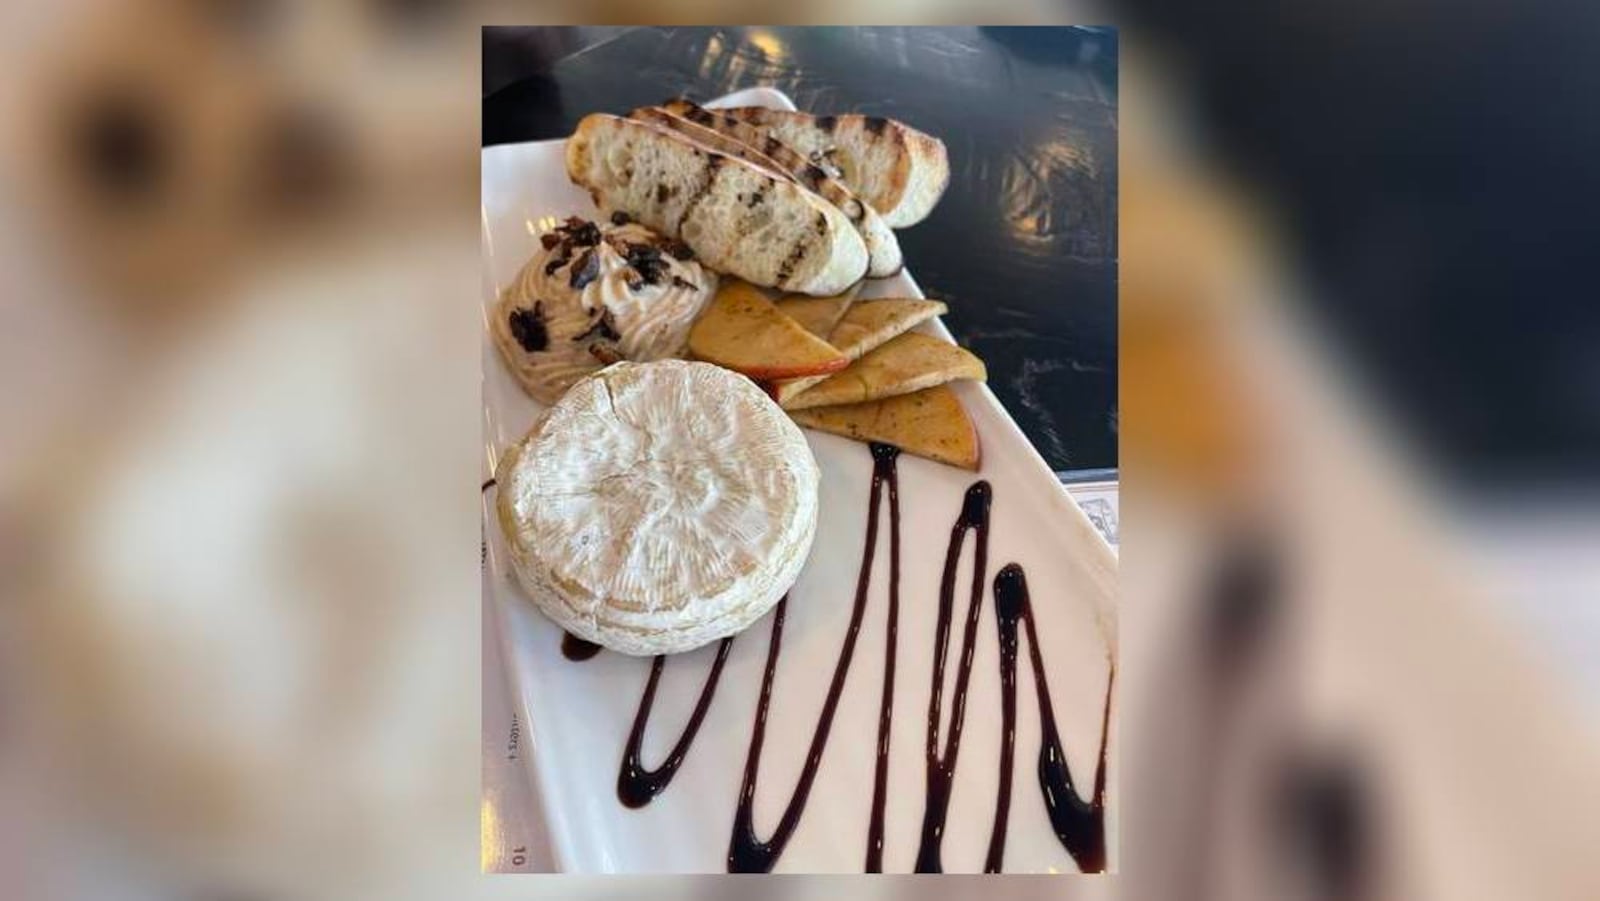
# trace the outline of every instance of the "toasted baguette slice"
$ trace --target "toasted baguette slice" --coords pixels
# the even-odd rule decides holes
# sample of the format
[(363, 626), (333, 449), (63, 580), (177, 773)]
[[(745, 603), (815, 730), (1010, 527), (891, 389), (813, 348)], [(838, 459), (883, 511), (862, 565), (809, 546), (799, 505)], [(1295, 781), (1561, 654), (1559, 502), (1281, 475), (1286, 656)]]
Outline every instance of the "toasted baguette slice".
[(940, 385), (913, 393), (857, 404), (821, 407), (790, 411), (790, 417), (803, 426), (861, 441), (873, 441), (895, 445), (905, 452), (974, 471), (980, 468), (981, 456), (977, 430), (949, 385)]
[(909, 332), (898, 336), (873, 349), (845, 368), (782, 404), (787, 410), (858, 403), (906, 394), (959, 379), (985, 379), (987, 372), (982, 361), (964, 348), (943, 339), (919, 333)]
[[(760, 158), (781, 166), (786, 173), (843, 211), (861, 235), (869, 254), (868, 277), (885, 277), (895, 274), (902, 268), (903, 258), (897, 239), (890, 227), (871, 206), (863, 201), (846, 185), (800, 152), (782, 141), (768, 129), (697, 105), (685, 99), (678, 99), (651, 110), (655, 113), (695, 127), (696, 131), (687, 133), (693, 136), (709, 130), (760, 153)], [(682, 128), (663, 120), (670, 127)]]
[(683, 240), (706, 266), (759, 284), (799, 293), (822, 295), (837, 294), (865, 275), (868, 254), (859, 235), (841, 211), (800, 185), (736, 157), (716, 151), (657, 125), (596, 113), (583, 119), (567, 145), (566, 162), (569, 179), (588, 190), (604, 214), (620, 210), (654, 231)]
[(859, 289), (859, 284), (840, 295), (825, 297), (790, 296), (780, 299), (776, 305), (781, 312), (793, 319), (810, 333), (825, 340), (852, 304)]
[[(943, 302), (911, 298), (861, 300), (852, 304), (829, 334), (828, 341), (851, 361), (858, 359), (867, 352), (924, 321), (948, 311)], [(773, 385), (770, 392), (776, 401), (782, 405), (803, 391), (819, 383), (826, 376), (810, 376), (780, 381)]]
[(783, 313), (757, 289), (745, 282), (726, 280), (689, 331), (688, 347), (692, 357), (737, 371), (759, 381), (767, 381), (801, 375), (829, 374), (843, 369), (848, 363), (848, 358), (821, 339), (809, 333)]
[(779, 162), (756, 148), (733, 137), (704, 126), (661, 107), (642, 107), (629, 112), (628, 118), (656, 125), (679, 134), (710, 149), (741, 159), (785, 180), (799, 184), (798, 179)]
[(929, 214), (948, 185), (950, 172), (946, 148), (940, 140), (892, 119), (852, 114), (819, 117), (797, 112), (756, 107), (736, 107), (718, 112), (760, 127), (837, 175), (852, 191), (872, 206), (889, 226), (897, 228), (916, 224)]

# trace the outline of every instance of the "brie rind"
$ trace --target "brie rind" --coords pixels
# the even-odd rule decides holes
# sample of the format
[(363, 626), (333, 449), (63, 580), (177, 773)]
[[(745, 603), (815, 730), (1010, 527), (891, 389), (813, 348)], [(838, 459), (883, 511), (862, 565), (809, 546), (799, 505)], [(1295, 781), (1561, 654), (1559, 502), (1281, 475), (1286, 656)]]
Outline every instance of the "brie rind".
[(497, 509), (518, 582), (543, 613), (576, 636), (626, 654), (649, 655), (686, 651), (741, 631), (767, 612), (794, 583), (808, 555), (817, 522), (819, 470), (801, 430), (748, 378), (704, 362), (666, 361), (645, 364), (617, 363), (577, 383), (499, 463)]

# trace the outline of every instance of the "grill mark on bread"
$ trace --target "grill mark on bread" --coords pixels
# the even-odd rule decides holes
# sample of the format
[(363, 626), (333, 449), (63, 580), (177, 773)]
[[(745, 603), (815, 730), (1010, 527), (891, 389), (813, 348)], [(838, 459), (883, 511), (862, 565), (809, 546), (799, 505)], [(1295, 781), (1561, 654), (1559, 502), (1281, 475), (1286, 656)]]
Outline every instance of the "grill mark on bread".
[(788, 282), (797, 266), (801, 263), (810, 250), (810, 242), (803, 237), (796, 241), (779, 267), (776, 280), (780, 286)]
[(888, 125), (888, 119), (881, 117), (870, 116), (864, 118), (864, 126), (867, 131), (873, 135), (881, 137)]
[(702, 145), (708, 150), (746, 162), (784, 180), (795, 181), (799, 180), (779, 162), (764, 154), (750, 143), (718, 130), (719, 119), (709, 112), (697, 107), (680, 105), (669, 108), (641, 108), (630, 113), (630, 117), (651, 122)]
[(714, 185), (723, 160), (722, 156), (715, 154), (706, 154), (696, 150), (696, 155), (705, 157), (706, 177), (694, 194), (686, 203), (683, 211), (678, 220), (676, 230), (681, 230), (682, 225), (688, 220), (693, 211), (710, 191)]
[[(802, 236), (794, 244), (779, 267), (777, 281), (781, 285), (787, 282), (792, 276), (796, 267), (801, 263), (810, 252), (812, 245), (812, 241)], [(826, 238), (828, 227), (826, 214), (818, 212), (815, 222), (815, 230), (818, 235)]]
[[(869, 209), (848, 187), (838, 180), (837, 174), (818, 164), (817, 160), (793, 148), (772, 132), (752, 122), (744, 122), (734, 116), (704, 109), (686, 101), (679, 100), (669, 103), (667, 110), (695, 123), (703, 122), (708, 130), (742, 142), (770, 158), (779, 167), (779, 174), (805, 185), (839, 209), (868, 242), (869, 254), (877, 254), (875, 240), (893, 241), (892, 236), (870, 237), (866, 231)], [(838, 118), (827, 115), (816, 120), (817, 127), (831, 134), (837, 128)], [(747, 197), (741, 195), (740, 200), (752, 208), (760, 199), (759, 195)]]
[[(716, 187), (718, 175), (727, 155), (714, 151), (709, 152), (696, 150), (696, 155), (704, 158), (707, 176), (687, 202), (678, 221), (678, 230), (692, 217), (695, 210)], [(813, 240), (808, 235), (797, 239), (779, 266), (776, 280), (780, 284), (788, 282), (796, 269), (811, 253)], [(738, 197), (747, 208), (752, 208), (766, 200), (765, 190), (761, 189), (747, 196), (742, 194)], [(828, 222), (825, 214), (819, 212), (816, 218), (817, 234), (826, 237), (828, 230)], [(767, 144), (781, 151), (784, 147), (778, 140), (769, 136)], [(702, 111), (706, 120), (715, 122), (715, 114)], [(695, 121), (696, 117), (685, 114), (683, 118), (689, 121)], [(685, 107), (684, 114), (693, 111), (694, 107)], [(827, 174), (818, 168), (817, 172), (824, 176)]]
[[(808, 176), (818, 185), (815, 195), (782, 187), (786, 184), (804, 187), (808, 179), (803, 154), (756, 124), (740, 125), (747, 134), (727, 134), (718, 130), (738, 120), (718, 110), (691, 117), (689, 104), (678, 109), (643, 108), (624, 118), (597, 115), (595, 122), (608, 123), (618, 131), (617, 162), (625, 164), (627, 152), (645, 154), (639, 147), (668, 151), (659, 159), (639, 156), (651, 174), (645, 184), (641, 168), (630, 184), (618, 168), (607, 181), (598, 156), (609, 144), (609, 138), (591, 148), (580, 142), (568, 156), (569, 172), (583, 171), (599, 181), (582, 186), (607, 198), (617, 195), (615, 206), (630, 211), (629, 202), (644, 201), (635, 213), (657, 220), (648, 224), (668, 235), (690, 230), (699, 249), (761, 285), (779, 269), (788, 287), (831, 289), (855, 271), (862, 248), (836, 234), (854, 218), (872, 219), (871, 207), (849, 202), (849, 193), (834, 183), (825, 165)], [(784, 161), (757, 159), (769, 136)], [(658, 144), (644, 130), (678, 135), (678, 145)], [(730, 144), (727, 148), (706, 145), (706, 136), (692, 129), (710, 131)], [(869, 254), (876, 258), (871, 236), (862, 235)], [(619, 149), (623, 142), (643, 142), (630, 150)], [(597, 132), (594, 123), (585, 122), (587, 132)], [(580, 174), (572, 176), (580, 184), (588, 179)], [(775, 209), (770, 215), (761, 210), (764, 205)], [(734, 172), (731, 183), (721, 175)], [(714, 128), (699, 124), (709, 119)], [(657, 218), (675, 213), (670, 220)]]

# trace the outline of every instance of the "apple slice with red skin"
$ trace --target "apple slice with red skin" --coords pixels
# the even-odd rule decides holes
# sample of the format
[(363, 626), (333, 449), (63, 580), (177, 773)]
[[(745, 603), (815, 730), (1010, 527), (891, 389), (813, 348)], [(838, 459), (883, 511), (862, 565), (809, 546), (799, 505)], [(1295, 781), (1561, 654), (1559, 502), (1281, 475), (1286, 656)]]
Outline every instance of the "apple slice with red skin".
[(742, 373), (758, 381), (767, 381), (835, 373), (851, 362), (847, 356), (784, 314), (760, 290), (744, 282), (730, 279), (725, 281), (691, 328), (688, 343), (690, 353), (694, 358)]

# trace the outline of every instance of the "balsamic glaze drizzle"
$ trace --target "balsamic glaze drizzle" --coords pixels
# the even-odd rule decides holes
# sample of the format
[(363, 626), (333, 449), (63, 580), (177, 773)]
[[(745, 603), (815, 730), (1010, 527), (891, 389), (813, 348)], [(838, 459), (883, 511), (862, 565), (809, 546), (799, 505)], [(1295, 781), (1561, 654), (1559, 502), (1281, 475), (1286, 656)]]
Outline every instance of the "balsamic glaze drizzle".
[[(770, 839), (762, 840), (756, 834), (753, 818), (754, 796), (779, 653), (787, 598), (776, 607), (765, 669), (727, 856), (728, 872), (769, 872), (792, 836), (814, 783), (853, 655), (864, 613), (876, 541), (880, 506), (885, 482), (891, 483), (891, 497), (897, 497), (897, 448), (875, 443), (871, 447), (874, 463), (866, 533), (852, 614), (828, 692), (796, 786)], [(883, 798), (875, 791), (874, 808), (880, 807)], [(897, 515), (897, 506), (891, 506), (891, 515)], [(881, 818), (881, 812), (875, 809), (875, 816)]]
[(900, 559), (900, 525), (898, 480), (893, 468), (893, 456), (898, 454), (898, 449), (883, 445), (875, 445), (873, 449), (875, 460), (880, 458), (879, 446), (890, 454), (890, 472), (887, 480), (890, 521), (890, 578), (885, 645), (885, 659), (880, 706), (874, 781), (865, 870), (870, 873), (882, 873), (883, 838), (885, 827), (885, 808), (894, 694), (899, 605)]
[[(487, 542), (486, 538), (481, 537), (480, 542), (480, 566), (486, 566), (487, 558)], [(495, 478), (490, 478), (482, 484), (480, 491), (480, 495), (486, 493), (488, 489), (496, 484)]]
[[(900, 540), (897, 447), (874, 443), (871, 447), (874, 463), (866, 530), (853, 608), (831, 681), (796, 786), (770, 838), (759, 839), (754, 826), (754, 796), (779, 657), (788, 596), (775, 605), (766, 662), (727, 857), (728, 872), (770, 872), (792, 837), (818, 774), (863, 621), (877, 542), (879, 515), (887, 486), (890, 528), (890, 584), (874, 781), (865, 869), (881, 873), (899, 610)], [(1102, 719), (1100, 751), (1090, 800), (1080, 799), (1065, 758), (1053, 710), (1024, 571), (1013, 562), (994, 575), (993, 588), (1000, 652), (1002, 735), (999, 783), (984, 871), (998, 874), (1003, 862), (1014, 770), (1019, 623), (1025, 628), (1041, 727), (1038, 780), (1053, 831), (1083, 872), (1102, 872), (1105, 867), (1104, 811), (1111, 693), (1116, 675), (1112, 664)], [(941, 583), (926, 739), (926, 797), (916, 872), (942, 872), (941, 850), (962, 734), (986, 574), (992, 488), (986, 480), (968, 487), (960, 516), (952, 527)], [(667, 787), (684, 760), (713, 699), (733, 638), (724, 638), (685, 729), (661, 765), (652, 771), (641, 764), (641, 747), (666, 657), (656, 656), (632, 726), (617, 783), (619, 801), (632, 809), (644, 806)], [(943, 751), (939, 748), (943, 687), (951, 635), (958, 562), (968, 532), (974, 532), (972, 582)], [(562, 642), (563, 655), (572, 660), (589, 660), (601, 648), (567, 633)]]
[(1000, 781), (995, 818), (985, 866), (986, 872), (999, 873), (1002, 861), (1009, 808), (1015, 740), (1018, 622), (1025, 624), (1041, 724), (1041, 748), (1038, 761), (1038, 777), (1049, 818), (1056, 835), (1083, 872), (1102, 872), (1105, 867), (1104, 809), (1110, 698), (1115, 676), (1114, 665), (1109, 678), (1103, 716), (1100, 752), (1091, 799), (1086, 802), (1078, 797), (1062, 747), (1054, 717), (1024, 571), (1013, 562), (1000, 570), (994, 578), (994, 596), (1000, 640), (1003, 734)]
[[(969, 487), (960, 517), (952, 528), (942, 579), (926, 743), (927, 788), (922, 831), (915, 871), (942, 872), (941, 850), (960, 745), (987, 568), (988, 524), (993, 490), (982, 480)], [(1092, 799), (1085, 803), (1076, 793), (1057, 730), (1023, 570), (1014, 562), (1003, 568), (994, 578), (994, 596), (1000, 647), (1002, 745), (995, 815), (985, 861), (985, 872), (1001, 872), (1009, 815), (1015, 751), (1016, 689), (1019, 620), (1026, 628), (1041, 723), (1041, 746), (1037, 776), (1054, 833), (1084, 872), (1100, 872), (1105, 868), (1104, 813), (1106, 741), (1109, 722), (1110, 684), (1102, 723), (1101, 750)], [(942, 755), (939, 750), (942, 693), (953, 614), (954, 585), (961, 550), (968, 530), (975, 531), (972, 585), (951, 706), (949, 729)]]
[(721, 640), (716, 656), (693, 711), (683, 732), (661, 765), (653, 770), (645, 768), (640, 757), (643, 739), (666, 656), (656, 655), (629, 737), (617, 782), (618, 799), (628, 808), (643, 807), (668, 785), (681, 765), (708, 710), (733, 640), (729, 637)]
[(602, 649), (599, 645), (589, 642), (567, 632), (563, 638), (561, 647), (563, 656), (572, 661), (584, 661), (593, 657)]
[[(961, 516), (952, 527), (941, 583), (939, 613), (925, 747), (926, 763), (926, 796), (923, 825), (915, 869), (919, 873), (942, 872), (941, 849), (959, 749), (986, 574), (989, 516), (993, 491), (987, 481), (978, 481), (967, 489)], [(942, 706), (942, 694), (952, 620), (954, 586), (961, 549), (968, 531), (975, 532), (972, 584), (953, 696), (949, 730), (942, 756), (938, 748)]]

